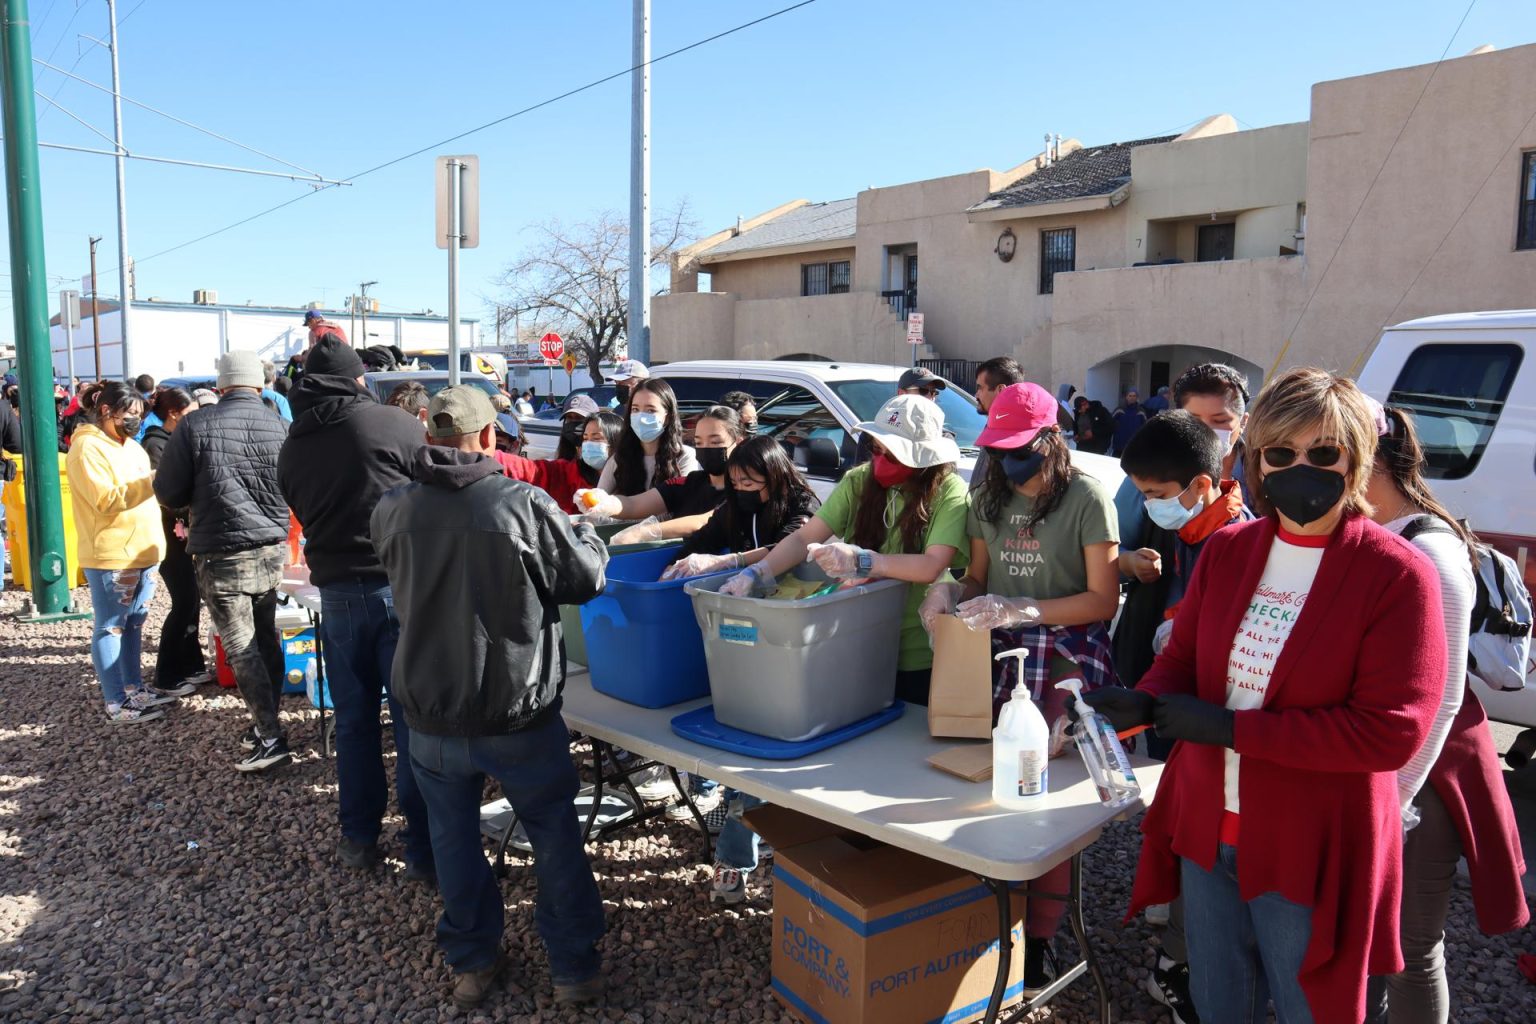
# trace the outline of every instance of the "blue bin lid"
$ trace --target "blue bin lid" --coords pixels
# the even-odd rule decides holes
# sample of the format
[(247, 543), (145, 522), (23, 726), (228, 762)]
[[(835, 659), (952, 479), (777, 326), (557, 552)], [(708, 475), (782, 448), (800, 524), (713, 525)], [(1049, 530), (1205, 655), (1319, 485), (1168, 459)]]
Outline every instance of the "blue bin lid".
[(905, 703), (896, 700), (887, 708), (868, 717), (840, 728), (806, 740), (791, 742), (762, 736), (720, 724), (715, 717), (712, 704), (675, 716), (670, 723), (675, 734), (704, 745), (751, 757), (769, 760), (789, 760), (803, 757), (853, 739), (898, 719), (904, 714)]

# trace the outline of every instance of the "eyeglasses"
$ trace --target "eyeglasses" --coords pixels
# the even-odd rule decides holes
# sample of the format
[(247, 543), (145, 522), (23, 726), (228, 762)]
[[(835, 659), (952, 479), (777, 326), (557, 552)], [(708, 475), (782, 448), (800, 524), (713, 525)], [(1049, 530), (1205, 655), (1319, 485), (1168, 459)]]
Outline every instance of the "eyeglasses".
[(1282, 469), (1294, 465), (1298, 458), (1304, 458), (1309, 465), (1320, 468), (1328, 468), (1337, 465), (1344, 456), (1344, 448), (1337, 444), (1320, 444), (1301, 450), (1286, 446), (1265, 446), (1261, 451), (1263, 462), (1272, 469)]

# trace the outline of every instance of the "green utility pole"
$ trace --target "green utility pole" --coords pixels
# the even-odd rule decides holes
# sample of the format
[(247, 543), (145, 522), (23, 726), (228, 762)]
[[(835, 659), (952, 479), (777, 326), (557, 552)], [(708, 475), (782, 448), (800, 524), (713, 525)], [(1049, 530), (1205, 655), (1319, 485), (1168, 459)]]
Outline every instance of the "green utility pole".
[(29, 19), (26, 0), (0, 0), (0, 105), (3, 109), (4, 150), (15, 340), (18, 355), (23, 427), (26, 514), (34, 621), (71, 616), (69, 583), (66, 572), (62, 501), (57, 471), (57, 441), (39, 175)]

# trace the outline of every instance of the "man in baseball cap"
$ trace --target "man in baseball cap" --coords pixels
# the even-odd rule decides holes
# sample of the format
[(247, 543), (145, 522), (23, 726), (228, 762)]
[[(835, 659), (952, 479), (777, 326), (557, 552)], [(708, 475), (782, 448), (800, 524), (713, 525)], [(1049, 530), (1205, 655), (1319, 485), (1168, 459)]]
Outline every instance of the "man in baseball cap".
[(341, 326), (326, 319), (323, 314), (316, 310), (306, 310), (303, 320), (303, 324), (308, 330), (308, 341), (307, 348), (311, 349), (321, 341), (327, 333), (334, 333), (342, 343), (349, 344), (345, 332)]
[(636, 360), (626, 359), (618, 363), (613, 374), (605, 378), (616, 386), (616, 399), (612, 407), (623, 409), (627, 407), (634, 381), (649, 378), (650, 372), (644, 364)]
[[(394, 605), (401, 627), (391, 686), (410, 731), (410, 758), (427, 810), (443, 912), (437, 931), (439, 947), (455, 977), (452, 999), (468, 1011), (486, 1000), (501, 970), (505, 913), (501, 890), (482, 849), (478, 808), (486, 774), (496, 778), (533, 847), (537, 870), (538, 929), (546, 947), (557, 1006), (596, 1002), (606, 987), (598, 943), (604, 932), (604, 909), (571, 807), (579, 785), (560, 708), (565, 673), (558, 605), (587, 603), (603, 588), (607, 549), (589, 524), (573, 525), (551, 497), (525, 483), (507, 478), (493, 456), (495, 410), (483, 390), (454, 385), (433, 396), (427, 411), (428, 444), (417, 451), (413, 481), (385, 493), (372, 515), (370, 534), (393, 587)], [(517, 965), (512, 972), (526, 985), (527, 965)]]
[(924, 367), (913, 367), (901, 375), (897, 389), (899, 394), (915, 394), (932, 400), (936, 399), (938, 392), (947, 389), (947, 382)]

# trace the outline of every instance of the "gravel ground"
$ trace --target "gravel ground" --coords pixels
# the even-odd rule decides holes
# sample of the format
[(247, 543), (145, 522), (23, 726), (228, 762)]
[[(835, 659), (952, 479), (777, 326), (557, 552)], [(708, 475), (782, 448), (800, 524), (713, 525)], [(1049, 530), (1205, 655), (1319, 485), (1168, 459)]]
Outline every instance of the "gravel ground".
[[(89, 622), (21, 626), (14, 617), (20, 595), (8, 590), (0, 604), (0, 1021), (230, 1021), (252, 1024), (298, 1021), (575, 1020), (698, 1022), (768, 1022), (792, 1020), (768, 995), (772, 882), (759, 871), (756, 899), (743, 910), (711, 910), (697, 835), (685, 826), (660, 823), (589, 848), (609, 916), (605, 955), (614, 993), (604, 1010), (556, 1011), (550, 999), (545, 961), (532, 925), (533, 885), (527, 862), (516, 860), (505, 885), (511, 979), (481, 1012), (463, 1015), (446, 1003), (447, 973), (433, 945), (436, 895), (402, 880), (398, 858), (374, 877), (360, 877), (335, 865), (334, 768), (317, 754), (317, 715), (300, 696), (285, 699), (284, 715), (298, 756), (294, 765), (250, 778), (232, 770), (247, 717), (234, 693), (211, 687), (178, 703), (161, 722), (134, 727), (107, 726), (88, 658)], [(1122, 1022), (1168, 1020), (1141, 987), (1151, 965), (1151, 928), (1119, 925), (1138, 846), (1134, 826), (1114, 827), (1092, 851), (1086, 888), (1089, 923)], [(1516, 972), (1515, 956), (1536, 946), (1530, 935), (1488, 939), (1477, 932), (1464, 879), (1454, 893), (1448, 945), (1459, 1023), (1536, 1021), (1536, 989)], [(1081, 982), (1033, 1021), (1084, 1022), (1094, 1019), (1089, 987)], [(166, 604), (160, 595), (145, 640), (149, 665)], [(386, 846), (399, 823), (386, 825)]]

